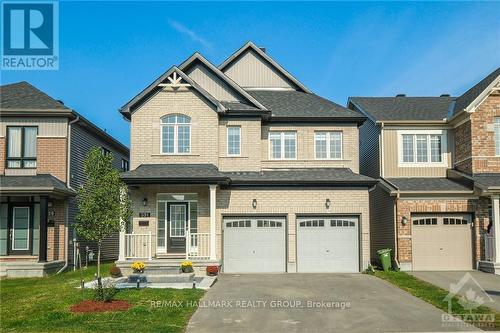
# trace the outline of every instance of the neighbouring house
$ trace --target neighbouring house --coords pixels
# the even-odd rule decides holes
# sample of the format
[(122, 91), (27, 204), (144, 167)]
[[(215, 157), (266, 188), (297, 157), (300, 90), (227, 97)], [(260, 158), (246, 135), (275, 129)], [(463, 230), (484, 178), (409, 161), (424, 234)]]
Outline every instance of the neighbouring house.
[(259, 47), (249, 42), (217, 67), (197, 52), (178, 66), (173, 66), (121, 108), (121, 113), (131, 122), (131, 170), (122, 174), (122, 179), (129, 185), (134, 215), (129, 226), (121, 235), (119, 267), (127, 273), (133, 260), (145, 260), (149, 268), (177, 268), (182, 259), (190, 259), (198, 270), (207, 265), (221, 264), (223, 272), (360, 272), (370, 263), (369, 191), (376, 184), (376, 180), (359, 174), (358, 128), (367, 119), (361, 112), (350, 110), (313, 93)]
[(403, 270), (466, 270), (477, 268), (500, 274), (500, 214), (499, 209), (500, 177), (500, 67), (459, 97), (444, 95), (437, 97), (408, 97), (404, 95), (393, 97), (350, 97), (348, 108), (364, 113), (369, 119), (360, 127), (360, 165), (361, 173), (381, 180), (375, 190), (370, 193), (371, 217), (371, 248), (372, 258), (376, 259), (376, 251), (383, 248), (393, 248), (394, 258)]
[[(41, 276), (72, 266), (75, 261), (76, 251), (75, 242), (79, 244), (84, 264), (88, 246), (90, 251), (95, 251), (95, 244), (85, 242), (76, 235), (73, 226), (77, 212), (75, 196), (77, 188), (84, 182), (83, 163), (89, 150), (96, 146), (102, 149), (103, 154), (113, 153), (115, 166), (121, 170), (128, 170), (128, 148), (73, 110), (26, 82), (0, 86), (0, 276), (16, 277)], [(103, 247), (103, 258), (108, 259), (118, 258), (118, 234), (105, 240)]]

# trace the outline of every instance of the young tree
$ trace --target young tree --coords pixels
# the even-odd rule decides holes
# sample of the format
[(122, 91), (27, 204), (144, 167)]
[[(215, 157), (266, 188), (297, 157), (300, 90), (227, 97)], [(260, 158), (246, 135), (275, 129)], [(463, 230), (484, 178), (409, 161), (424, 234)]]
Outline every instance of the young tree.
[(79, 211), (76, 217), (76, 221), (75, 227), (78, 234), (89, 241), (96, 242), (98, 247), (97, 262), (97, 274), (99, 283), (101, 276), (100, 268), (101, 254), (101, 247), (103, 239), (122, 229), (131, 216), (131, 203), (128, 197), (126, 185), (121, 181), (118, 170), (112, 166), (113, 157), (111, 153), (106, 155), (102, 153), (101, 149), (94, 147), (88, 154), (84, 163), (84, 171), (86, 180), (82, 187), (77, 190), (77, 199)]

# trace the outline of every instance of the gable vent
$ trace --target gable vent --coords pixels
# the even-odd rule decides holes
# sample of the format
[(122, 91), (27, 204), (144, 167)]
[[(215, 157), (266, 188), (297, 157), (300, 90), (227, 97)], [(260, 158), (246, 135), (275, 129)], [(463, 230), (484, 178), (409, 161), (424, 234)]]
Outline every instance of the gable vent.
[(397, 94), (396, 97), (406, 97), (406, 94)]

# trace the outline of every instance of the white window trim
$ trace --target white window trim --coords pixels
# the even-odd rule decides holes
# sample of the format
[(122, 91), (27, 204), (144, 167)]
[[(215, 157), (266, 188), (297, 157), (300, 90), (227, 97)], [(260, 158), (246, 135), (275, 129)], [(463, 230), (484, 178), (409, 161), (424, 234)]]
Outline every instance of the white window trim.
[[(447, 131), (439, 129), (439, 130), (397, 130), (398, 152), (398, 167), (448, 167), (447, 150)], [(427, 146), (428, 156), (429, 162), (416, 162), (416, 157), (417, 153), (416, 144), (414, 140), (414, 162), (403, 162), (403, 145), (402, 141), (403, 135), (441, 135), (441, 162), (431, 162), (431, 146), (429, 140)]]
[[(273, 160), (277, 161), (282, 160), (297, 160), (297, 152), (298, 148), (297, 139), (297, 132), (295, 131), (269, 131), (268, 134), (268, 140), (269, 160)], [(285, 133), (292, 133), (294, 134), (295, 146), (295, 157), (293, 158), (286, 158), (285, 155), (285, 138), (284, 140)], [(272, 146), (270, 137), (271, 133), (279, 133), (280, 135), (281, 149), (281, 158), (274, 158), (272, 152)]]
[[(237, 157), (241, 156), (241, 150), (242, 144), (241, 146), (242, 137), (241, 130), (241, 126), (237, 125), (229, 125), (227, 126), (226, 127), (226, 142), (227, 148), (226, 152), (228, 157)], [(231, 154), (229, 151), (229, 129), (231, 128), (238, 128), (239, 130), (239, 153), (237, 154)]]
[[(191, 136), (192, 132), (191, 122), (189, 123), (163, 123), (161, 119), (170, 115), (179, 115), (188, 117), (191, 119), (189, 116), (181, 114), (171, 114), (160, 117), (160, 155), (192, 155), (192, 140)], [(189, 134), (189, 151), (185, 153), (178, 153), (178, 126), (184, 126), (188, 125), (190, 129)], [(174, 126), (174, 153), (163, 153), (163, 126)]]
[[(314, 134), (314, 158), (317, 160), (343, 160), (344, 155), (343, 152), (343, 132), (341, 131), (336, 130), (330, 131), (326, 130), (328, 131), (315, 131)], [(319, 133), (326, 133), (326, 149), (327, 157), (325, 158), (318, 158), (316, 152), (316, 135)], [(330, 136), (331, 138), (331, 133), (340, 133), (340, 137), (341, 151), (340, 158), (331, 158), (331, 152), (330, 148), (331, 142)]]
[[(169, 227), (169, 232), (170, 238), (186, 238), (187, 234), (186, 233), (186, 227), (188, 227), (189, 223), (189, 205), (190, 204), (186, 205), (183, 203), (179, 203), (177, 204), (172, 204), (170, 205), (170, 209), (168, 219), (166, 222), (166, 224), (168, 220)], [(173, 236), (172, 233), (172, 226), (171, 215), (172, 211), (171, 207), (173, 206), (180, 206), (184, 207), (185, 211), (186, 209), (188, 210), (183, 213), (185, 213), (186, 219), (183, 230), (183, 235), (177, 235)], [(166, 204), (166, 211), (168, 207)], [(165, 241), (167, 242), (167, 240), (165, 237)]]

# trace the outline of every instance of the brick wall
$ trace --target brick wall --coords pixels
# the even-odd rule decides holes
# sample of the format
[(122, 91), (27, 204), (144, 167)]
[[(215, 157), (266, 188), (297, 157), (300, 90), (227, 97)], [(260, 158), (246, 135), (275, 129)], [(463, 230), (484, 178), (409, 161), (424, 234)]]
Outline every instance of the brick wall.
[[(397, 215), (396, 222), (397, 226), (398, 248), (398, 261), (403, 264), (412, 262), (412, 245), (411, 241), (412, 229), (410, 218), (412, 214), (419, 213), (473, 213), (474, 229), (473, 241), (474, 245), (474, 250), (473, 259), (480, 260), (484, 255), (481, 242), (481, 233), (487, 226), (489, 222), (488, 214), (489, 198), (481, 198), (478, 200), (474, 199), (436, 200), (429, 199), (413, 200), (400, 199), (396, 202), (397, 208)], [(403, 216), (408, 217), (408, 222), (405, 226), (401, 222)]]
[(48, 209), (49, 212), (53, 211), (55, 216), (48, 218), (54, 220), (53, 226), (49, 226), (47, 232), (47, 257), (48, 261), (59, 260), (64, 260), (65, 231), (66, 206), (64, 200), (53, 200), (53, 206)]
[(471, 128), (471, 123), (472, 122), (468, 121), (455, 128), (455, 137), (455, 168), (465, 173), (472, 174), (472, 161), (471, 157), (472, 153)]
[(37, 174), (51, 174), (66, 183), (67, 173), (67, 138), (38, 138), (37, 149)]
[(5, 137), (0, 137), (0, 175), (3, 175), (5, 170), (6, 156), (6, 141)]

